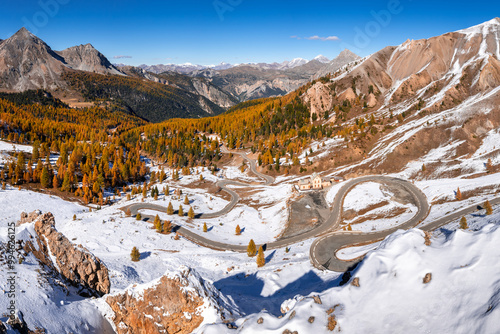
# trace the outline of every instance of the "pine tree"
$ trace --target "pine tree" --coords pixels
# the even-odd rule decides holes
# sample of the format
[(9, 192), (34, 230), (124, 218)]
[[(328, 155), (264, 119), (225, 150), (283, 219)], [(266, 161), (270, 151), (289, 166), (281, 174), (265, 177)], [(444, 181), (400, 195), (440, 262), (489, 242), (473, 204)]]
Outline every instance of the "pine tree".
[(185, 216), (184, 215), (183, 209), (182, 205), (179, 205), (178, 215), (181, 217)]
[(131, 260), (135, 262), (136, 262), (140, 260), (140, 253), (138, 249), (134, 246), (131, 252)]
[(171, 221), (164, 221), (163, 226), (163, 232), (168, 234), (171, 233), (172, 227)]
[(54, 175), (52, 182), (52, 187), (56, 189), (59, 187), (59, 181), (57, 177), (57, 175)]
[(199, 179), (199, 181), (203, 181), (204, 179), (202, 174), (200, 174)]
[(174, 214), (174, 210), (171, 202), (170, 201), (167, 207), (167, 214), (172, 215)]
[(465, 216), (463, 216), (460, 221), (460, 229), (468, 229), (468, 227), (467, 220)]
[(70, 191), (71, 189), (72, 184), (71, 183), (70, 176), (69, 172), (66, 171), (64, 174), (63, 185), (62, 183), (61, 190), (64, 191)]
[(191, 206), (188, 212), (188, 217), (192, 219), (196, 218), (195, 217), (195, 213), (192, 207)]
[(190, 203), (187, 195), (186, 194), (184, 201), (184, 205), (189, 205)]
[(255, 242), (251, 239), (247, 247), (247, 254), (250, 258), (251, 257), (255, 256), (256, 252), (256, 247)]
[(488, 200), (484, 203), (484, 207), (486, 211), (486, 215), (490, 215), (494, 212), (493, 211), (492, 207), (489, 201)]
[(462, 195), (460, 190), (461, 189), (457, 188), (456, 195), (456, 200), (460, 201), (462, 199)]
[(75, 222), (76, 218), (76, 214), (73, 215), (73, 219)]
[(17, 156), (17, 163), (15, 169), (15, 183), (19, 182), (23, 177), (25, 170), (25, 161), (24, 154), (23, 152), (19, 152)]
[(203, 226), (203, 232), (208, 232), (208, 228), (206, 222), (205, 222)]
[(239, 225), (237, 225), (235, 230), (235, 234), (237, 235), (241, 235), (241, 229)]
[(45, 166), (42, 171), (42, 172), (40, 180), (41, 184), (43, 188), (48, 188), (50, 184), (50, 180), (49, 175), (48, 168)]
[(142, 218), (141, 214), (139, 213), (137, 213), (136, 218), (137, 221), (141, 220)]
[(422, 172), (425, 172), (426, 170), (426, 166), (424, 163), (422, 166)]
[(130, 208), (127, 208), (125, 214), (126, 212), (126, 216), (130, 217), (132, 214)]
[(258, 252), (256, 262), (258, 267), (263, 267), (265, 264), (265, 260), (263, 247), (261, 246), (260, 245)]
[(155, 217), (154, 222), (155, 230), (156, 228), (157, 232), (161, 233), (162, 231), (162, 224), (158, 214)]

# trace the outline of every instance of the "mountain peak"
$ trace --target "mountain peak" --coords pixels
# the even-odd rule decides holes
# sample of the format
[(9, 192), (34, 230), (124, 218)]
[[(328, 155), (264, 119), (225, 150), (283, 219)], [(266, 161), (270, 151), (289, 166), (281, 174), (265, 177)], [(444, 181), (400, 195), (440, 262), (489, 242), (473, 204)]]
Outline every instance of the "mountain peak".
[(348, 49), (344, 49), (343, 52), (342, 50), (338, 56), (339, 57), (358, 57), (358, 58), (360, 57)]
[(477, 34), (484, 33), (492, 28), (493, 29), (499, 29), (500, 23), (500, 18), (496, 17), (488, 21), (486, 21), (477, 25), (467, 28), (456, 31), (456, 32), (460, 33), (473, 35)]
[(313, 60), (316, 60), (322, 63), (326, 63), (330, 62), (330, 59), (320, 54), (321, 55), (316, 56)]
[(15, 34), (10, 37), (14, 39), (20, 38), (23, 39), (31, 38), (34, 38), (39, 39), (27, 29), (24, 27), (20, 28)]

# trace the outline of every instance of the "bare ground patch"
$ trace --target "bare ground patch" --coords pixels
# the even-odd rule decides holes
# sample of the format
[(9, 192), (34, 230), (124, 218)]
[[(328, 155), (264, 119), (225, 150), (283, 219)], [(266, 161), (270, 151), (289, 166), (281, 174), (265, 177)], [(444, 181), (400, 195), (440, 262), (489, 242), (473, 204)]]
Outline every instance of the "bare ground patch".
[[(498, 193), (500, 193), (500, 187), (497, 185), (489, 185), (487, 186), (479, 187), (471, 190), (461, 191), (461, 197), (460, 201), (465, 200), (474, 197), (488, 195)], [(454, 193), (449, 195), (435, 200), (430, 203), (432, 205), (437, 205), (452, 202), (458, 202), (459, 200), (456, 199)]]
[(394, 208), (383, 213), (375, 214), (371, 214), (365, 215), (354, 220), (355, 221), (350, 222), (351, 225), (360, 224), (367, 221), (371, 220), (386, 219), (394, 218), (403, 214), (410, 211), (406, 208), (398, 207), (400, 208)]
[(324, 197), (324, 192), (309, 192), (300, 195), (294, 199), (290, 199), (288, 203), (289, 213), (289, 219), (284, 229), (277, 238), (278, 240), (293, 236), (298, 235), (311, 230), (325, 222), (328, 218), (330, 214), (330, 209)]
[(366, 214), (368, 212), (384, 206), (389, 204), (389, 202), (387, 201), (381, 201), (381, 202), (373, 204), (361, 210), (357, 211), (353, 209), (343, 211), (342, 218), (346, 220), (350, 220), (358, 216)]

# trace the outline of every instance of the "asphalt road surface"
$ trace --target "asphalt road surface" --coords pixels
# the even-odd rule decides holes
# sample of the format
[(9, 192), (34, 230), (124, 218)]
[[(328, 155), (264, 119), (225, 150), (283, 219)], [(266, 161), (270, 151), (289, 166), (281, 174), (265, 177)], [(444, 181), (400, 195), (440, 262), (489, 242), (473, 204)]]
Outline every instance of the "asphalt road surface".
[[(263, 248), (268, 249), (281, 248), (298, 243), (311, 238), (318, 237), (313, 243), (310, 249), (310, 261), (317, 269), (343, 272), (351, 269), (361, 261), (362, 257), (349, 261), (339, 260), (335, 254), (339, 249), (354, 246), (368, 244), (382, 240), (389, 235), (400, 229), (409, 229), (415, 227), (427, 217), (429, 210), (429, 206), (426, 196), (415, 186), (410, 182), (397, 178), (382, 176), (366, 176), (347, 181), (337, 193), (331, 208), (331, 214), (325, 222), (312, 230), (293, 236), (265, 244)], [(396, 227), (376, 232), (355, 232), (337, 231), (340, 224), (344, 199), (348, 192), (354, 187), (362, 182), (378, 182), (404, 188), (412, 197), (412, 201), (416, 206), (418, 211), (412, 218)], [(217, 250), (225, 251), (246, 252), (246, 245), (237, 245), (224, 243), (211, 240), (178, 225), (173, 225), (173, 231), (190, 240), (202, 246)], [(230, 203), (220, 211), (211, 213), (201, 213), (196, 217), (203, 219), (215, 218), (226, 214), (232, 210), (239, 200), (238, 194), (225, 186), (230, 185), (240, 185), (249, 186), (245, 183), (226, 180), (221, 180), (217, 184), (232, 197)], [(477, 206), (472, 206), (443, 217), (420, 228), (429, 231), (438, 228), (467, 214), (477, 210)], [(132, 215), (136, 215), (139, 210), (145, 209), (166, 212), (166, 207), (158, 205), (145, 203), (135, 203), (121, 209), (125, 211), (129, 208)], [(248, 161), (251, 171), (264, 180), (266, 185), (273, 183), (275, 178), (257, 172), (255, 162), (247, 157), (245, 153), (232, 153), (238, 154)], [(143, 220), (153, 220), (155, 216), (143, 215)], [(491, 201), (491, 205), (500, 204), (500, 198)]]

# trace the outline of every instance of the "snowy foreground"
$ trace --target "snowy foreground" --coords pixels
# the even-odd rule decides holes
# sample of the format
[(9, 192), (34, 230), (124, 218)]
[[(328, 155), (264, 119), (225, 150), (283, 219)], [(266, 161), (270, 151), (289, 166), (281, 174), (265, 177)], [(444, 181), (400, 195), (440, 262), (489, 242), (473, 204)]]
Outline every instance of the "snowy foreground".
[[(434, 233), (431, 246), (425, 246), (423, 234), (420, 230), (400, 231), (390, 236), (373, 250), (352, 275), (359, 278), (360, 287), (349, 285), (339, 286), (342, 274), (331, 272), (325, 273), (312, 268), (308, 256), (311, 240), (292, 246), (290, 252), (280, 249), (266, 253), (266, 266), (260, 269), (256, 268), (255, 260), (243, 254), (216, 251), (200, 247), (182, 238), (177, 241), (171, 236), (157, 234), (148, 223), (125, 217), (118, 209), (122, 203), (97, 211), (89, 212), (85, 207), (51, 196), (8, 187), (0, 196), (4, 210), (0, 232), (0, 242), (7, 242), (7, 223), (18, 219), (20, 210), (31, 211), (37, 208), (55, 213), (57, 228), (75, 243), (80, 243), (104, 261), (110, 270), (112, 294), (128, 289), (139, 290), (168, 272), (175, 273), (184, 265), (194, 268), (203, 279), (226, 299), (229, 310), (233, 313), (237, 330), (230, 330), (215, 316), (209, 302), (199, 310), (206, 318), (197, 333), (224, 333), (231, 332), (254, 333), (281, 333), (286, 329), (300, 333), (327, 332), (328, 319), (334, 314), (337, 323), (334, 332), (355, 333), (453, 333), (470, 332), (493, 333), (500, 327), (499, 312), (500, 267), (496, 265), (500, 260), (500, 230), (498, 226), (499, 214), (468, 217), (470, 230), (453, 232), (457, 224), (453, 223)], [(31, 328), (44, 327), (48, 333), (74, 332), (79, 333), (110, 332), (112, 327), (104, 318), (111, 317), (110, 310), (102, 299), (86, 299), (64, 292), (53, 279), (45, 277), (33, 256), (29, 256), (21, 265), (17, 265), (17, 304)], [(28, 238), (33, 232), (32, 223), (17, 227), (17, 239)], [(0, 290), (7, 292), (7, 269), (0, 265)], [(138, 262), (131, 262), (129, 254), (133, 245), (141, 249), (142, 259)], [(8, 298), (0, 298), (0, 309), (7, 309)], [(425, 285), (422, 281), (427, 272), (432, 274), (432, 280)], [(322, 304), (315, 302), (312, 296), (319, 296)], [(286, 315), (278, 319), (284, 310)]]
[[(353, 275), (359, 279), (359, 287), (348, 285), (332, 288), (305, 296), (297, 296), (283, 303), (282, 308), (288, 310), (282, 318), (278, 318), (264, 311), (236, 321), (240, 333), (281, 333), (286, 329), (300, 333), (318, 333), (327, 332), (328, 312), (333, 307), (337, 325), (333, 332), (354, 333), (497, 333), (500, 326), (500, 268), (497, 264), (500, 260), (500, 226), (491, 224), (476, 232), (465, 232), (460, 230), (433, 240), (430, 246), (424, 245), (424, 234), (421, 230), (400, 231), (390, 236), (374, 251), (370, 253)], [(201, 329), (200, 333), (222, 333), (226, 330), (222, 324)], [(427, 273), (433, 274), (430, 282), (424, 284), (423, 280)], [(321, 305), (311, 297), (320, 296)], [(311, 324), (311, 316), (315, 317)]]

